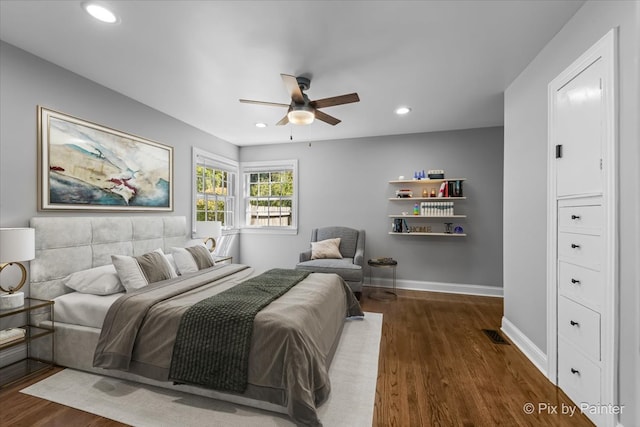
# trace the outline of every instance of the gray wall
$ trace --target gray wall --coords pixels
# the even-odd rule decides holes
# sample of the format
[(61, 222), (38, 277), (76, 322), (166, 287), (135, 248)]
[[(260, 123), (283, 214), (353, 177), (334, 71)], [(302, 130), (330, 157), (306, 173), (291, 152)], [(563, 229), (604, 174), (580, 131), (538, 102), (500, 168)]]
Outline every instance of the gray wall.
[(640, 48), (638, 33), (640, 25), (640, 3), (636, 1), (594, 1), (586, 3), (508, 88), (505, 93), (504, 188), (504, 273), (505, 317), (545, 353), (546, 349), (546, 262), (547, 84), (613, 27), (619, 27), (619, 140), (620, 284), (620, 368), (619, 375), (620, 403), (627, 405), (621, 416), (623, 426), (640, 426), (639, 356), (640, 334), (638, 286), (640, 282), (638, 270), (639, 248), (639, 175), (638, 124), (639, 110), (638, 63)]
[[(27, 226), (30, 218), (37, 215), (90, 215), (80, 213), (64, 213), (38, 212), (36, 195), (37, 181), (36, 171), (37, 151), (36, 106), (40, 105), (126, 132), (163, 143), (174, 147), (174, 206), (176, 215), (191, 216), (191, 147), (195, 146), (237, 160), (239, 155), (238, 147), (188, 125), (182, 122), (19, 49), (4, 42), (0, 43), (0, 226), (5, 227)], [(96, 214), (91, 215), (114, 215), (114, 213)], [(138, 215), (152, 215), (155, 213), (141, 213)]]
[[(392, 256), (399, 261), (397, 276), (405, 285), (421, 287), (419, 282), (436, 282), (502, 287), (502, 195), (503, 127), (332, 141), (290, 143), (274, 145), (246, 147), (241, 148), (241, 161), (271, 160), (299, 158), (299, 231), (298, 235), (241, 234), (241, 261), (262, 269), (273, 266), (293, 267), (298, 260), (299, 252), (308, 248), (312, 228), (330, 225), (342, 225), (366, 230), (366, 258)], [(387, 183), (401, 175), (411, 179), (414, 170), (444, 169), (447, 177), (468, 178), (463, 187), (468, 200), (457, 203), (455, 211), (469, 215), (465, 222), (460, 222), (469, 236), (461, 238), (389, 236), (391, 220), (387, 215), (412, 210), (413, 205), (388, 201), (399, 187)], [(443, 221), (437, 221), (434, 226), (441, 225)]]

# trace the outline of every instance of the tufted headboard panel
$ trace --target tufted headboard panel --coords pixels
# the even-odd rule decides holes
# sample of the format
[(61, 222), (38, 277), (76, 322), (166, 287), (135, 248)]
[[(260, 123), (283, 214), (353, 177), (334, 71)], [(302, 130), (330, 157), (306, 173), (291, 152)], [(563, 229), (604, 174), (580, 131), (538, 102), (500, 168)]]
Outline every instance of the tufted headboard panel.
[(62, 279), (71, 273), (111, 263), (111, 254), (135, 256), (140, 255), (161, 247), (167, 253), (172, 246), (183, 246), (188, 241), (186, 220), (185, 216), (142, 216), (122, 217), (35, 217), (30, 220), (30, 226), (35, 229), (35, 238), (36, 258), (30, 262), (30, 295), (35, 298), (50, 299), (73, 291), (65, 286)]

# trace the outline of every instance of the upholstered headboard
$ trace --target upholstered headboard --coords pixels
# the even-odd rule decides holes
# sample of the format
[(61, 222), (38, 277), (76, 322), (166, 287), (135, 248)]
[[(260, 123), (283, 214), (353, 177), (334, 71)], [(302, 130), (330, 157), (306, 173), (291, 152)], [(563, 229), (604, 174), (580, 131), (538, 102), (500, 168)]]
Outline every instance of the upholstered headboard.
[(135, 256), (160, 248), (167, 252), (171, 247), (182, 246), (188, 241), (187, 233), (186, 218), (182, 216), (140, 216), (124, 217), (35, 217), (31, 219), (30, 226), (35, 229), (35, 238), (36, 258), (30, 262), (30, 295), (35, 298), (50, 299), (73, 291), (65, 286), (62, 279), (71, 273), (111, 263), (111, 254), (117, 254)]

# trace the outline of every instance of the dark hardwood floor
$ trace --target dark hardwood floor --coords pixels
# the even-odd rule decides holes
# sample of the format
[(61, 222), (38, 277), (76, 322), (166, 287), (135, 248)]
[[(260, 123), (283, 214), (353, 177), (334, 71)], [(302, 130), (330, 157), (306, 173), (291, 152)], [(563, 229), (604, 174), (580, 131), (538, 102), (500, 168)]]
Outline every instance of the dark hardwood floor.
[[(384, 313), (373, 426), (488, 426), (592, 426), (589, 420), (578, 411), (572, 416), (561, 413), (563, 408), (573, 408), (571, 401), (544, 377), (514, 345), (494, 344), (481, 329), (499, 330), (502, 313), (502, 299), (496, 298), (409, 291), (398, 291), (398, 299), (390, 302), (380, 302), (369, 298), (371, 289), (365, 289), (361, 302), (365, 311)], [(0, 426), (50, 426), (73, 427), (80, 426), (115, 427), (123, 424), (47, 401), (22, 394), (19, 390), (60, 370), (56, 368), (29, 380), (14, 385), (0, 391)], [(525, 404), (533, 404), (533, 414), (525, 413)], [(557, 414), (552, 413), (552, 408), (557, 408)]]
[[(573, 408), (571, 401), (545, 378), (543, 374), (513, 345), (494, 344), (481, 329), (499, 330), (503, 311), (503, 300), (498, 298), (411, 291), (398, 291), (398, 299), (391, 302), (378, 302), (367, 297), (372, 290), (367, 288), (362, 303), (364, 311), (384, 313), (373, 426), (592, 426), (591, 422), (577, 410), (573, 416), (561, 415), (562, 408)], [(524, 413), (531, 405), (534, 409), (532, 414)], [(551, 408), (558, 408), (558, 414), (552, 414)]]

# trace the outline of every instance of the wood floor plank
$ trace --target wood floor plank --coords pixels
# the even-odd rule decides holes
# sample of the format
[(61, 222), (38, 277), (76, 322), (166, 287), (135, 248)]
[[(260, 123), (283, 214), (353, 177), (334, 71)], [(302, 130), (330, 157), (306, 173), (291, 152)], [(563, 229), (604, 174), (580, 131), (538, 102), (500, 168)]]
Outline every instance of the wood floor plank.
[[(561, 405), (574, 406), (559, 389), (552, 385), (514, 345), (494, 344), (481, 329), (499, 330), (503, 311), (502, 298), (497, 298), (399, 290), (397, 300), (382, 302), (369, 298), (371, 289), (365, 288), (361, 302), (364, 310), (384, 314), (373, 422), (374, 427), (393, 427), (462, 426), (466, 427), (527, 426), (579, 427), (592, 425), (588, 419), (578, 411), (572, 416), (560, 413)], [(36, 377), (0, 390), (0, 426), (75, 427), (120, 427), (124, 424), (20, 393), (19, 390), (60, 370), (56, 368)], [(528, 403), (535, 405), (535, 412), (529, 415), (522, 409)], [(558, 408), (558, 415), (544, 411), (544, 405)]]

